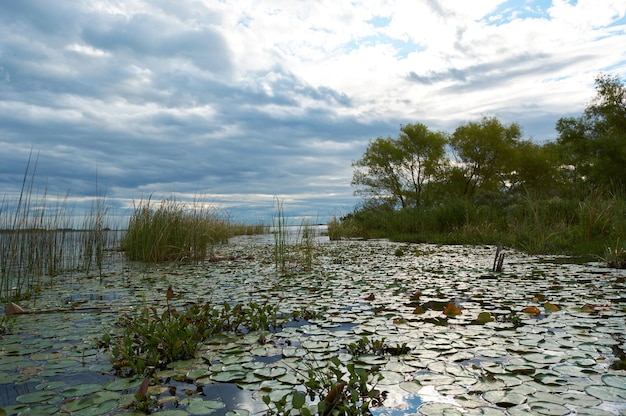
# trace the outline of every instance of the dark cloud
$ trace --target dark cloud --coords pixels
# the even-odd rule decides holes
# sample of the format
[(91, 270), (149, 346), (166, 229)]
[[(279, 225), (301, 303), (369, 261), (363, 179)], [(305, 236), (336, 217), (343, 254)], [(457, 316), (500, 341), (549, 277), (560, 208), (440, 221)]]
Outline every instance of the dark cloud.
[[(378, 102), (366, 94), (356, 97), (334, 86), (334, 78), (313, 84), (302, 78), (283, 49), (245, 39), (253, 28), (247, 27), (233, 35), (235, 21), (222, 2), (187, 1), (155, 0), (148, 3), (20, 0), (0, 2), (0, 189), (7, 193), (19, 191), (29, 157), (36, 161), (36, 185), (52, 195), (92, 196), (101, 189), (120, 212), (134, 199), (166, 197), (172, 193), (184, 195), (209, 195), (210, 200), (227, 208), (238, 219), (272, 218), (274, 195), (285, 199), (285, 210), (296, 215), (340, 215), (352, 209), (356, 202), (350, 187), (351, 162), (361, 156), (370, 139), (397, 134), (400, 124), (433, 121), (433, 128), (455, 128), (452, 121), (437, 113), (418, 121)], [(445, 98), (500, 86), (528, 72), (551, 73), (587, 56), (571, 56), (569, 61), (541, 54), (522, 52), (500, 58), (438, 72), (411, 72), (404, 78), (412, 83), (431, 87)], [(521, 108), (519, 114), (505, 107), (503, 115), (537, 130), (547, 122), (538, 109)], [(401, 109), (420, 106), (409, 93), (383, 101), (401, 103)], [(432, 9), (445, 19), (451, 15), (438, 1), (428, 1)], [(349, 69), (357, 75), (372, 69), (365, 65)], [(459, 44), (458, 51), (472, 55), (468, 45)]]

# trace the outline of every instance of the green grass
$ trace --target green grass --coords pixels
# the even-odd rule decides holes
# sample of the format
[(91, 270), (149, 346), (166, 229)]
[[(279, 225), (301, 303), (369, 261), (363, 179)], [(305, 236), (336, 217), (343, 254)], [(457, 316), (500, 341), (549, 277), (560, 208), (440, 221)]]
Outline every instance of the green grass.
[(154, 262), (176, 261), (181, 262), (199, 262), (204, 260), (213, 253), (216, 246), (227, 243), (229, 238), (235, 235), (258, 233), (267, 233), (267, 227), (258, 225), (251, 226), (242, 224), (233, 224), (227, 216), (223, 216), (218, 210), (207, 204), (197, 200), (187, 203), (178, 201), (174, 197), (155, 203), (151, 199), (139, 201), (135, 206), (130, 218), (127, 230), (120, 246), (128, 259), (133, 261)]
[(315, 227), (308, 219), (304, 219), (296, 226), (288, 224), (287, 218), (285, 215), (282, 201), (276, 198), (276, 210), (272, 222), (272, 230), (274, 237), (274, 257), (276, 270), (281, 273), (286, 273), (292, 271), (308, 271), (312, 270), (315, 256), (315, 241), (317, 234)]
[[(13, 196), (5, 194), (0, 203), (0, 301), (17, 301), (35, 296), (45, 284), (52, 285), (54, 277), (64, 273), (84, 272), (88, 273), (95, 269), (102, 271), (105, 251), (110, 244), (114, 244), (114, 233), (108, 231), (106, 212), (106, 199), (102, 196), (97, 196), (94, 200), (94, 205), (82, 216), (75, 213), (67, 195), (54, 198), (48, 195), (46, 188), (40, 193), (36, 192), (35, 181), (36, 162), (28, 161), (19, 192)], [(76, 218), (82, 218), (82, 222), (77, 222)]]
[(606, 256), (607, 249), (626, 234), (626, 201), (622, 196), (593, 191), (581, 199), (550, 198), (546, 199), (533, 199), (526, 197), (497, 198), (489, 197), (474, 200), (460, 199), (450, 200), (417, 209), (391, 210), (385, 207), (363, 208), (340, 219), (334, 219), (328, 223), (330, 239), (351, 238), (389, 238), (395, 241), (426, 242), (444, 244), (502, 244), (530, 253), (543, 253)]

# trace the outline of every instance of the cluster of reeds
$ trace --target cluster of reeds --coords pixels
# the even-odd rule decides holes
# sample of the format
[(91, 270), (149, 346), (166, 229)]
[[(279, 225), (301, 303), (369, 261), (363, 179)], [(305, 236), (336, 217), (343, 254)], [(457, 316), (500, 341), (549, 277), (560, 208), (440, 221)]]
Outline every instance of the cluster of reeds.
[(0, 205), (0, 300), (19, 300), (35, 295), (46, 281), (51, 284), (54, 277), (62, 273), (78, 271), (88, 272), (96, 268), (102, 273), (104, 253), (109, 244), (113, 244), (106, 222), (106, 206), (104, 197), (97, 197), (90, 211), (83, 216), (75, 215), (73, 208), (69, 204), (67, 195), (51, 200), (46, 189), (40, 194), (36, 192), (34, 167), (31, 172), (29, 160), (22, 182), (20, 191), (14, 196), (4, 195)]
[(297, 225), (289, 225), (284, 211), (282, 202), (276, 197), (276, 211), (272, 221), (272, 230), (274, 237), (274, 257), (276, 270), (282, 273), (296, 270), (305, 271), (309, 271), (313, 269), (315, 242), (317, 235), (316, 229), (308, 219), (304, 219)]
[(134, 206), (134, 210), (130, 218), (127, 231), (122, 241), (121, 247), (128, 259), (147, 262), (177, 261), (184, 262), (197, 262), (206, 259), (216, 245), (226, 243), (233, 232), (228, 218), (223, 218), (216, 209), (198, 201), (188, 203), (180, 202), (173, 197), (156, 204), (150, 199), (141, 201)]
[(592, 189), (584, 197), (576, 198), (553, 197), (543, 198), (534, 198), (524, 195), (513, 195), (506, 197), (487, 195), (482, 198), (468, 199), (463, 198), (443, 200), (436, 204), (400, 210), (395, 210), (385, 206), (367, 206), (343, 217), (339, 220), (334, 219), (329, 222), (329, 235), (334, 239), (359, 237), (364, 238), (378, 238), (385, 237), (398, 241), (464, 244), (502, 244), (531, 253), (557, 253), (602, 256), (607, 245), (624, 236), (626, 231), (626, 197)]

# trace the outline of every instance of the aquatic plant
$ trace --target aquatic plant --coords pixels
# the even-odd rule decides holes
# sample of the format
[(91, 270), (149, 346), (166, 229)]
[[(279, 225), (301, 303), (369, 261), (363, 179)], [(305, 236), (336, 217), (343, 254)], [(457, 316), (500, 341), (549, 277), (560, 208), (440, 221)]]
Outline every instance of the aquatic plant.
[(55, 277), (67, 272), (89, 272), (94, 263), (102, 274), (105, 251), (111, 245), (115, 245), (117, 233), (109, 231), (105, 196), (97, 196), (92, 206), (83, 216), (77, 215), (69, 204), (69, 195), (60, 196), (51, 200), (46, 187), (41, 194), (37, 193), (35, 179), (36, 163), (29, 158), (19, 192), (12, 196), (6, 194), (0, 202), (0, 300), (6, 301), (27, 299), (39, 293), (44, 284), (53, 285)]
[(607, 265), (608, 267), (622, 269), (626, 268), (626, 249), (623, 244), (620, 244), (619, 237), (614, 246), (610, 246), (606, 247), (604, 255), (602, 259)]
[(178, 201), (172, 197), (162, 201), (155, 208), (151, 198), (139, 201), (134, 207), (134, 211), (129, 220), (128, 229), (122, 242), (121, 247), (128, 259), (149, 262), (157, 262), (172, 261), (187, 262), (202, 261), (207, 257), (209, 248), (214, 245), (227, 242), (228, 236), (228, 223), (219, 218), (216, 211), (195, 200), (191, 205)]
[(315, 246), (316, 230), (308, 219), (303, 219), (299, 225), (294, 228), (293, 234), (290, 239), (290, 232), (286, 217), (284, 213), (283, 202), (276, 197), (276, 211), (273, 217), (272, 224), (274, 239), (274, 261), (276, 269), (279, 273), (284, 273), (295, 270), (308, 271), (312, 270), (315, 253)]
[[(381, 405), (386, 394), (375, 387), (383, 379), (379, 367), (375, 366), (368, 368), (357, 366), (351, 362), (344, 364), (337, 356), (333, 356), (323, 365), (314, 365), (308, 362), (308, 368), (304, 385), (306, 392), (295, 390), (274, 401), (270, 395), (265, 395), (261, 398), (268, 408), (267, 415), (311, 415), (315, 414), (324, 415), (371, 415), (370, 406)], [(307, 402), (307, 396), (311, 402)]]
[(116, 326), (122, 330), (119, 334), (104, 334), (99, 342), (100, 347), (110, 348), (112, 365), (119, 374), (127, 376), (142, 375), (148, 368), (164, 368), (169, 363), (194, 357), (203, 341), (220, 332), (233, 332), (246, 333), (252, 331), (263, 331), (276, 330), (291, 319), (290, 316), (279, 314), (277, 305), (252, 303), (232, 305), (225, 302), (221, 308), (209, 303), (191, 305), (181, 312), (169, 303), (175, 296), (170, 286), (166, 293), (166, 305), (161, 312), (153, 305), (144, 305), (138, 315), (124, 314), (117, 319)]

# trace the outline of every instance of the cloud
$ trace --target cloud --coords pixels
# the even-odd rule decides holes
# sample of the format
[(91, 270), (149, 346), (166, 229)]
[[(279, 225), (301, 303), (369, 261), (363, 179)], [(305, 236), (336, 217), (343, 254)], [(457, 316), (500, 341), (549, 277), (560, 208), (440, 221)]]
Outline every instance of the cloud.
[(431, 0), (421, 3), (380, 0), (298, 2), (159, 0), (77, 2), (68, 0), (49, 1), (0, 2), (0, 185), (9, 193), (19, 189), (30, 152), (37, 156), (37, 184), (52, 194), (72, 194), (80, 202), (101, 189), (120, 212), (142, 197), (205, 195), (214, 204), (245, 220), (270, 219), (275, 195), (285, 199), (285, 211), (297, 215), (325, 216), (350, 211), (357, 202), (351, 191), (351, 162), (362, 155), (370, 139), (397, 135), (400, 124), (422, 122), (437, 130), (453, 131), (458, 124), (486, 114), (496, 114), (508, 122), (520, 122), (526, 134), (539, 142), (553, 137), (556, 119), (580, 112), (593, 96), (593, 77), (601, 71), (625, 74), (626, 6), (621, 2), (504, 0), (469, 2), (462, 0)]

